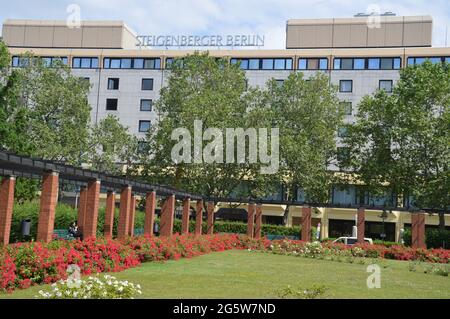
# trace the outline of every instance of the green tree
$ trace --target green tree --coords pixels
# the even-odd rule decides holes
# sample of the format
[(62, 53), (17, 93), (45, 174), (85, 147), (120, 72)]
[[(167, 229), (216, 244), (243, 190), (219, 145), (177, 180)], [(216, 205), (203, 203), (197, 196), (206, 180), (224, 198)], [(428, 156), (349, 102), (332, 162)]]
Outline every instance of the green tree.
[[(184, 153), (191, 155), (192, 163), (181, 162), (173, 163), (171, 154), (172, 149), (178, 141), (171, 138), (173, 130), (177, 128), (187, 128), (193, 140), (194, 136), (194, 120), (202, 121), (203, 131), (207, 128), (217, 128), (223, 132), (223, 138), (225, 138), (225, 128), (249, 128), (247, 113), (252, 94), (248, 92), (244, 73), (235, 65), (230, 64), (227, 60), (211, 57), (206, 54), (195, 53), (182, 59), (175, 60), (172, 65), (168, 79), (168, 85), (160, 90), (160, 98), (155, 104), (158, 115), (158, 121), (149, 132), (146, 139), (147, 151), (142, 161), (144, 169), (142, 173), (149, 181), (167, 184), (209, 196), (228, 196), (237, 190), (239, 185), (253, 174), (247, 157), (244, 163), (208, 163), (204, 161), (200, 163), (194, 163), (194, 146)], [(203, 142), (203, 147), (218, 137), (214, 136), (209, 140)], [(211, 155), (220, 155), (212, 150)], [(225, 150), (222, 158), (225, 159)]]
[[(264, 92), (263, 108), (266, 109), (265, 114), (272, 114), (269, 119), (273, 125), (280, 128), (280, 168), (278, 174), (272, 177), (285, 186), (287, 200), (296, 200), (298, 188), (304, 193), (306, 202), (327, 202), (329, 198), (329, 191), (334, 181), (334, 172), (329, 170), (330, 165), (335, 157), (336, 151), (336, 132), (342, 124), (343, 112), (340, 107), (336, 87), (329, 85), (329, 78), (324, 74), (318, 73), (307, 80), (301, 72), (291, 73), (282, 84), (274, 80), (269, 82)], [(289, 205), (285, 210), (285, 222), (289, 212)]]
[[(358, 113), (355, 124), (349, 126), (346, 141), (350, 149), (350, 160), (347, 167), (354, 171), (371, 193), (380, 194), (388, 190), (407, 199), (413, 199), (413, 205), (418, 209), (428, 208), (435, 211), (446, 210), (450, 207), (450, 167), (450, 68), (448, 64), (433, 64), (428, 61), (422, 65), (409, 67), (401, 71), (400, 78), (391, 95), (382, 90), (364, 98), (358, 107)], [(440, 215), (440, 227), (446, 227), (443, 211)]]
[(92, 169), (107, 172), (114, 174), (122, 174), (123, 164), (127, 169), (127, 175), (131, 174), (131, 169), (136, 160), (136, 155), (138, 151), (138, 139), (133, 135), (128, 132), (128, 128), (121, 125), (118, 118), (112, 115), (108, 115), (97, 124), (92, 127), (90, 131), (88, 153), (87, 151), (84, 158), (87, 163), (92, 164)]

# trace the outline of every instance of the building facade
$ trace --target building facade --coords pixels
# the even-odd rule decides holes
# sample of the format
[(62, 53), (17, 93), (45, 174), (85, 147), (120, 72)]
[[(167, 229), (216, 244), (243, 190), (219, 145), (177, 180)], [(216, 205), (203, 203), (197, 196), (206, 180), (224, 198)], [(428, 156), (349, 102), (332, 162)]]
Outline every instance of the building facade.
[[(374, 93), (379, 88), (389, 92), (399, 78), (399, 70), (409, 65), (423, 63), (427, 58), (435, 63), (450, 62), (450, 48), (432, 48), (432, 20), (430, 16), (407, 17), (385, 16), (376, 21), (370, 21), (366, 18), (302, 20), (288, 20), (286, 27), (286, 50), (239, 50), (219, 49), (209, 50), (210, 56), (230, 59), (231, 63), (240, 63), (240, 67), (244, 70), (250, 86), (264, 86), (271, 77), (283, 82), (292, 72), (303, 72), (307, 78), (317, 72), (327, 73), (330, 82), (339, 88), (338, 95), (346, 110), (345, 122), (352, 122), (357, 111), (357, 105), (363, 96)], [(159, 90), (167, 84), (170, 63), (175, 58), (191, 54), (194, 50), (173, 50), (141, 49), (136, 46), (138, 42), (135, 33), (122, 22), (114, 21), (84, 21), (79, 28), (68, 29), (64, 21), (8, 20), (3, 24), (3, 39), (8, 46), (12, 57), (12, 67), (20, 67), (28, 62), (20, 56), (27, 51), (41, 57), (50, 65), (53, 59), (60, 58), (71, 68), (74, 74), (88, 80), (91, 86), (89, 101), (92, 108), (91, 120), (96, 123), (109, 114), (113, 114), (138, 137), (144, 137), (148, 129), (158, 120), (153, 105), (159, 97)], [(313, 212), (313, 226), (321, 225), (321, 238), (350, 234), (355, 221), (356, 211), (351, 209), (321, 208)], [(384, 218), (380, 217), (381, 212), (368, 210), (366, 214), (366, 234), (378, 238), (384, 232), (387, 240), (399, 240), (400, 229), (411, 224), (409, 213), (391, 212)], [(336, 187), (332, 192), (331, 199), (334, 204), (356, 204), (358, 190), (354, 187), (343, 189)], [(281, 223), (286, 207), (279, 205), (263, 205), (263, 220), (272, 223)], [(288, 225), (300, 224), (301, 207), (290, 207)], [(430, 227), (438, 225), (438, 216), (426, 216), (426, 224)], [(371, 199), (366, 195), (364, 200), (369, 204), (382, 205), (384, 199)], [(282, 197), (282, 189), (277, 196)], [(450, 221), (447, 216), (447, 226)]]

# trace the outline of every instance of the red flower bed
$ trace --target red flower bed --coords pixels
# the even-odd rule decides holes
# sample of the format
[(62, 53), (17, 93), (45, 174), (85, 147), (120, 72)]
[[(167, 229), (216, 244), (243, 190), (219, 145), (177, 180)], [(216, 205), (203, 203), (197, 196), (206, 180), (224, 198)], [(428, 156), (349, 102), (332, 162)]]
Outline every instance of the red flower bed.
[(12, 291), (16, 288), (26, 288), (32, 285), (55, 282), (67, 278), (67, 267), (72, 264), (78, 265), (84, 275), (103, 272), (116, 272), (136, 266), (145, 261), (162, 261), (171, 259), (188, 258), (216, 251), (222, 251), (232, 249), (265, 249), (270, 243), (266, 240), (253, 240), (241, 235), (223, 234), (197, 237), (193, 236), (183, 236), (175, 235), (169, 238), (132, 237), (121, 241), (108, 239), (88, 239), (84, 241), (54, 241), (48, 244), (38, 243), (19, 243), (0, 248), (0, 290)]
[[(385, 246), (378, 244), (358, 244), (351, 246), (339, 243), (324, 242), (320, 244), (324, 250), (324, 253), (330, 253), (330, 254), (342, 252), (346, 252), (350, 255), (356, 256), (360, 256), (361, 252), (358, 249), (362, 250), (365, 257), (374, 258), (382, 258), (408, 261), (417, 260), (434, 263), (449, 263), (450, 257), (450, 250), (442, 249), (431, 249), (427, 250), (423, 249), (417, 249), (400, 245)], [(299, 250), (307, 244), (306, 242), (291, 240), (278, 240), (272, 242), (277, 245), (279, 250), (288, 253)]]

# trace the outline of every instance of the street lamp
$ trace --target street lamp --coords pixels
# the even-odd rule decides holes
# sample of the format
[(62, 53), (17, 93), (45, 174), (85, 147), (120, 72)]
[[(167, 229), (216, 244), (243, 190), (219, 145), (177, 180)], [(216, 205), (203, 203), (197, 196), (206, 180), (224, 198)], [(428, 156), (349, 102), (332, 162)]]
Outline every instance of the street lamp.
[(386, 237), (385, 223), (385, 219), (387, 219), (388, 215), (386, 210), (384, 208), (380, 216), (378, 217), (382, 219), (383, 231), (383, 232), (384, 233), (380, 234), (381, 239), (384, 241)]

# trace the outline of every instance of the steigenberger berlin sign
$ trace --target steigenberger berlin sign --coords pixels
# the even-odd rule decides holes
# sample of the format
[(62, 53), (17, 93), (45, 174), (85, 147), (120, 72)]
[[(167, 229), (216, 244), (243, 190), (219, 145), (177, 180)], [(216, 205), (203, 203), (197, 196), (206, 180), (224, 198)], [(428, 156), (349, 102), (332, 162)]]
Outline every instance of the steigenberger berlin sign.
[(142, 47), (215, 47), (219, 47), (223, 46), (228, 47), (241, 47), (264, 46), (264, 36), (260, 35), (227, 35), (223, 36), (219, 35), (206, 35), (202, 36), (194, 35), (180, 35), (176, 36), (170, 35), (137, 35), (138, 42), (135, 46)]

